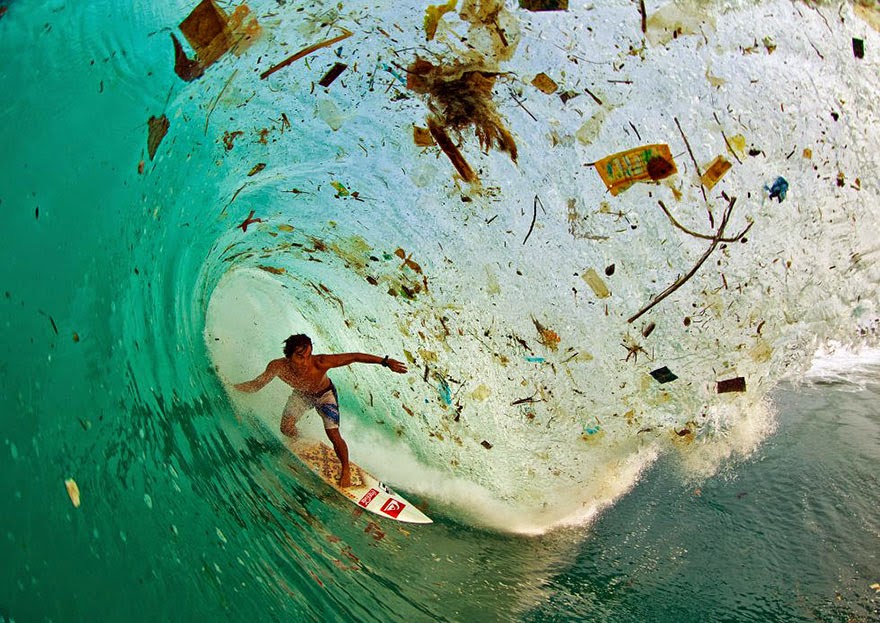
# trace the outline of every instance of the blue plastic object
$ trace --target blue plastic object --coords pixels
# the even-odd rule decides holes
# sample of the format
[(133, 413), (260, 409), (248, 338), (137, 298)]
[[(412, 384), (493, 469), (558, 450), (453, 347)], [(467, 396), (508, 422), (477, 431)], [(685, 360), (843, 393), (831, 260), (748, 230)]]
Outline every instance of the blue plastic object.
[(772, 199), (776, 198), (780, 203), (785, 199), (787, 191), (789, 187), (787, 180), (780, 176), (776, 178), (776, 179), (771, 186), (765, 186), (765, 190), (769, 191), (769, 198)]

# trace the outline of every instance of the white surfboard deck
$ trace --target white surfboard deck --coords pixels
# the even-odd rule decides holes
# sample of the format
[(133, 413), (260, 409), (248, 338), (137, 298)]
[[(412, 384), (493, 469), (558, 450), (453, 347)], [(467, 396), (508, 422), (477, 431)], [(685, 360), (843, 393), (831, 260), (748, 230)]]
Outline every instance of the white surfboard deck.
[(340, 473), (340, 463), (333, 449), (326, 444), (316, 441), (300, 439), (296, 440), (286, 440), (285, 445), (322, 480), (346, 498), (359, 507), (383, 517), (405, 523), (424, 524), (434, 523), (411, 503), (385, 485), (365, 470), (354, 463), (350, 462), (352, 486), (343, 488), (337, 484)]

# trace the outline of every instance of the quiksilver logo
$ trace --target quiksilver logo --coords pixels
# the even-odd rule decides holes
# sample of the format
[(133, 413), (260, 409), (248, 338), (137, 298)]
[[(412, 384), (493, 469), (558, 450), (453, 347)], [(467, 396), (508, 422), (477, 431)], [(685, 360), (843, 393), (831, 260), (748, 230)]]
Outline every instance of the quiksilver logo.
[(391, 498), (381, 507), (381, 511), (391, 517), (397, 518), (402, 511), (406, 505), (398, 500)]

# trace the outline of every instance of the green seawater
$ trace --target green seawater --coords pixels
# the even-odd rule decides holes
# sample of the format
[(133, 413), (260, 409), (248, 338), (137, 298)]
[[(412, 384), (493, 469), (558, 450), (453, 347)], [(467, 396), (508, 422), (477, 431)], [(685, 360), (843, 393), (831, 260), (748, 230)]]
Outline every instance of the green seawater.
[[(250, 94), (245, 88), (228, 102), (221, 97), (232, 64), (189, 86), (174, 75), (169, 33), (193, 7), (183, 2), (124, 3), (0, 0), (7, 11), (0, 16), (0, 208), (4, 233), (0, 253), (0, 299), (3, 334), (0, 346), (0, 621), (519, 621), (528, 622), (877, 621), (880, 574), (880, 412), (880, 364), (869, 362), (767, 388), (773, 429), (749, 453), (726, 455), (709, 475), (695, 474), (675, 451), (647, 462), (636, 483), (603, 499), (594, 521), (528, 535), (485, 525), (461, 510), (481, 503), (461, 486), (441, 496), (442, 481), (419, 487), (391, 482), (436, 520), (428, 527), (405, 526), (361, 513), (326, 487), (291, 455), (274, 433), (274, 416), (237, 408), (224, 386), (224, 371), (209, 347), (208, 310), (213, 291), (235, 263), (222, 254), (252, 207), (265, 217), (278, 189), (257, 186), (242, 206), (230, 200), (254, 165), (271, 156), (271, 142), (234, 161), (221, 144), (224, 130), (258, 131), (254, 118), (278, 128), (279, 111), (267, 104), (244, 123), (234, 115)], [(457, 221), (446, 229), (424, 219), (421, 204), (396, 221), (355, 201), (309, 205), (293, 224), (308, 235), (348, 227), (391, 257), (402, 239), (417, 259), (456, 238), (488, 250), (490, 240), (458, 231), (469, 218), (458, 192), (438, 200)], [(353, 289), (350, 305), (374, 309), (364, 323), (329, 323), (320, 330), (324, 347), (413, 349), (397, 330), (386, 297)], [(286, 181), (307, 195), (328, 168), (322, 188), (345, 176), (348, 153), (305, 133)], [(363, 388), (344, 376), (343, 410), (358, 432), (377, 427)], [(288, 286), (308, 302), (300, 312), (313, 327), (335, 300), (306, 297), (314, 288), (295, 274)], [(311, 261), (309, 278), (329, 285), (348, 302), (342, 263)], [(427, 419), (385, 439), (401, 436), (428, 463), (435, 425)], [(146, 155), (147, 119), (165, 112), (173, 125), (154, 161)], [(253, 6), (267, 30), (276, 14), (297, 15), (295, 3), (278, 0)], [(271, 262), (281, 254), (269, 235), (249, 248), (254, 264)], [(531, 216), (518, 208), (511, 249), (519, 250)], [(472, 443), (491, 477), (504, 444), (496, 442), (495, 455)], [(294, 103), (287, 110), (293, 124), (319, 123)], [(871, 307), (867, 297), (842, 315), (844, 324)], [(77, 482), (82, 504), (74, 508), (65, 487), (67, 478)], [(241, 353), (242, 360), (266, 360), (277, 352)], [(876, 187), (876, 173), (861, 173), (867, 193)], [(238, 328), (257, 324), (244, 306)], [(877, 288), (852, 267), (851, 281)], [(370, 162), (377, 172), (395, 169), (379, 158)], [(423, 229), (438, 236), (419, 243)], [(366, 460), (370, 449), (352, 442)], [(538, 434), (517, 442), (539, 444)]]

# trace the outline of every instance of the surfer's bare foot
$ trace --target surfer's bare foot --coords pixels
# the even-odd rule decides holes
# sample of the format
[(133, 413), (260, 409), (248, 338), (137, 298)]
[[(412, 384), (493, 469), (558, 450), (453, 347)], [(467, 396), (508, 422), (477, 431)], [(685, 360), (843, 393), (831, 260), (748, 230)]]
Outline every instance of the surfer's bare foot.
[(338, 481), (338, 485), (343, 488), (351, 486), (351, 481), (350, 470), (346, 469), (348, 470), (343, 471)]

